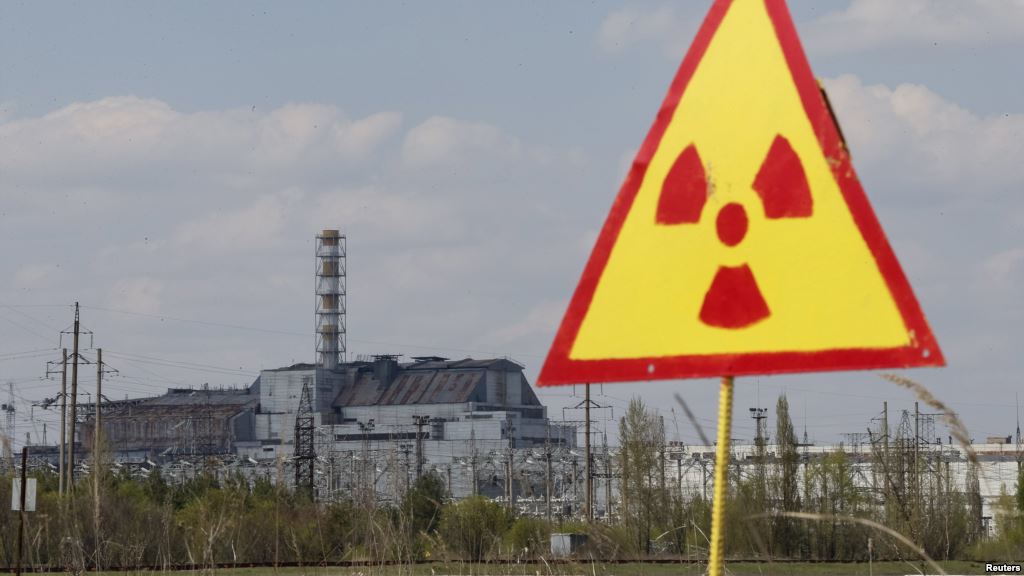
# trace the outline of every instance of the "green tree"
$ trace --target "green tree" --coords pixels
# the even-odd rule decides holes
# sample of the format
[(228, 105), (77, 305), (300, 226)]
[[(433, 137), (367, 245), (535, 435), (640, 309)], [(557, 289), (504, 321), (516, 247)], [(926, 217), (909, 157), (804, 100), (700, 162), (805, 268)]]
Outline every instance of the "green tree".
[(973, 463), (968, 464), (966, 493), (968, 514), (968, 533), (971, 541), (977, 541), (984, 535), (983, 520), (983, 503), (980, 491), (980, 484), (978, 474), (977, 465)]
[[(776, 510), (786, 513), (799, 511), (801, 507), (798, 476), (800, 461), (797, 445), (797, 441), (789, 411), (788, 398), (783, 394), (778, 397), (776, 408), (776, 455), (778, 463), (776, 470), (777, 475), (776, 490)], [(781, 516), (776, 518), (773, 527), (773, 541), (778, 552), (788, 557), (798, 554), (802, 547), (802, 533), (796, 520)]]
[(414, 534), (435, 532), (441, 520), (441, 513), (448, 496), (445, 482), (435, 473), (427, 473), (418, 478), (403, 499), (402, 510), (408, 520), (410, 530)]
[(667, 504), (668, 498), (660, 483), (663, 473), (660, 455), (664, 449), (665, 437), (664, 425), (660, 417), (648, 409), (640, 398), (633, 398), (619, 424), (620, 444), (619, 464), (622, 479), (620, 483), (621, 497), (621, 518), (627, 529), (633, 534), (636, 552), (649, 553), (652, 530), (663, 525), (671, 510)]
[(1024, 467), (1018, 462), (1018, 473), (1016, 489), (1016, 506), (1019, 513), (1024, 514)]

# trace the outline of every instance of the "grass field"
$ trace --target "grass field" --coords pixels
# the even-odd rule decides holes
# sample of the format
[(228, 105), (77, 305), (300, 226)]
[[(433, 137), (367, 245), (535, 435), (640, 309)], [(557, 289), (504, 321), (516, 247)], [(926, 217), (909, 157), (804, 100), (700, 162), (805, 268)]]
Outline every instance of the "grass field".
[[(201, 573), (222, 576), (441, 576), (445, 575), (502, 576), (635, 576), (702, 575), (707, 567), (696, 564), (664, 564), (642, 563), (614, 564), (566, 564), (548, 565), (543, 563), (509, 564), (434, 563), (411, 565), (351, 567), (256, 568), (220, 569)], [(726, 570), (734, 576), (779, 576), (794, 575), (879, 576), (933, 573), (919, 563), (899, 562), (857, 563), (766, 563), (729, 563)], [(957, 561), (940, 563), (948, 574), (969, 575), (985, 575), (983, 563)], [(108, 572), (104, 576), (124, 576), (125, 572)], [(193, 574), (198, 572), (176, 572), (175, 574)]]

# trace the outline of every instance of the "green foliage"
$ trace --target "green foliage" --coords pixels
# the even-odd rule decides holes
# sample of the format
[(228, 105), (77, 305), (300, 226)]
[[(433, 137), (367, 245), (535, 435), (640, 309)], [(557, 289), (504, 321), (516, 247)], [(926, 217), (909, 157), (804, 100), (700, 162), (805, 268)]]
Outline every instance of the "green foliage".
[(661, 458), (665, 443), (665, 433), (662, 421), (654, 411), (648, 409), (641, 399), (635, 397), (630, 402), (619, 426), (620, 444), (619, 464), (621, 473), (620, 490), (620, 513), (623, 524), (633, 535), (632, 551), (636, 553), (650, 553), (652, 534), (658, 529), (666, 527), (669, 510), (667, 492), (664, 485), (664, 463)]
[(561, 527), (558, 532), (567, 532), (586, 533), (589, 538), (587, 552), (595, 557), (612, 560), (620, 560), (638, 557), (634, 551), (635, 545), (635, 533), (621, 523), (612, 525), (594, 523), (589, 525), (581, 523), (578, 528)]
[(1016, 506), (1017, 510), (1020, 514), (1024, 514), (1024, 467), (1018, 463), (1018, 474), (1016, 486)]
[[(265, 479), (251, 481), (238, 475), (218, 478), (202, 474), (172, 486), (156, 469), (140, 480), (124, 471), (100, 477), (99, 527), (95, 523), (92, 477), (83, 476), (67, 497), (58, 497), (56, 475), (39, 471), (38, 512), (28, 515), (28, 556), (34, 566), (79, 573), (99, 561), (100, 567), (165, 566), (193, 562), (202, 566), (236, 562), (328, 562), (346, 560), (403, 562), (447, 556), (473, 561), (547, 554), (552, 526), (538, 518), (510, 518), (502, 506), (481, 496), (450, 503), (443, 479), (432, 473), (419, 478), (397, 505), (374, 507), (349, 501), (312, 503)], [(732, 557), (797, 558), (819, 561), (866, 561), (869, 538), (875, 560), (914, 559), (915, 553), (886, 535), (843, 518), (852, 517), (875, 520), (908, 535), (936, 559), (1018, 560), (1024, 556), (1024, 472), (1019, 474), (1016, 495), (1006, 491), (994, 509), (997, 534), (983, 535), (977, 466), (968, 464), (965, 484), (958, 486), (949, 461), (931, 455), (916, 463), (911, 452), (892, 449), (893, 454), (800, 454), (784, 396), (776, 406), (775, 446), (767, 445), (756, 467), (739, 476), (730, 468), (726, 543)], [(622, 485), (611, 523), (564, 522), (557, 531), (589, 534), (587, 555), (607, 559), (632, 559), (648, 554), (673, 554), (700, 561), (707, 557), (711, 502), (683, 491), (672, 481), (665, 485), (664, 430), (659, 416), (634, 399), (620, 425), (622, 447), (617, 463)], [(0, 513), (0, 567), (13, 565), (17, 515)], [(0, 478), (0, 502), (10, 501), (10, 478)], [(877, 486), (868, 485), (863, 466), (877, 465)], [(787, 511), (817, 514), (815, 521), (782, 517)]]
[[(775, 512), (798, 512), (801, 508), (799, 489), (799, 472), (800, 460), (797, 440), (789, 413), (788, 400), (784, 394), (779, 396), (776, 408), (776, 455), (778, 462), (774, 487)], [(805, 536), (803, 526), (791, 518), (781, 516), (774, 519), (772, 526), (772, 541), (778, 553), (786, 557), (793, 557), (805, 548)]]
[(511, 526), (507, 534), (508, 541), (514, 551), (526, 551), (527, 555), (534, 556), (546, 554), (550, 547), (550, 535), (552, 531), (550, 523), (543, 519), (528, 517), (519, 517)]
[(994, 538), (980, 543), (973, 552), (974, 558), (980, 561), (992, 561), (1017, 562), (1024, 557), (1024, 518), (1020, 515), (1017, 505), (1020, 499), (1020, 484), (1015, 497), (1008, 495), (1004, 487), (1000, 496), (994, 507), (995, 518), (998, 531)]
[(448, 496), (445, 483), (436, 473), (428, 473), (418, 478), (404, 498), (402, 505), (403, 512), (408, 517), (409, 527), (412, 534), (435, 532), (441, 520), (441, 513)]
[(445, 507), (439, 529), (439, 533), (444, 541), (465, 560), (476, 561), (484, 560), (499, 544), (510, 523), (505, 508), (481, 496), (474, 496)]

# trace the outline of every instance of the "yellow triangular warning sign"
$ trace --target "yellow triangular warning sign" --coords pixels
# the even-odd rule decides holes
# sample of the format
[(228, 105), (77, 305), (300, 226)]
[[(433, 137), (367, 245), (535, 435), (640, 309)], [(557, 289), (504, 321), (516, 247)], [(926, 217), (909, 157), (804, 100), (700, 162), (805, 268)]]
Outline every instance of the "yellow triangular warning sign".
[(942, 354), (859, 183), (836, 124), (808, 64), (783, 0), (720, 0), (715, 3), (683, 63), (609, 215), (541, 373), (540, 385), (567, 383), (929, 365), (943, 365)]

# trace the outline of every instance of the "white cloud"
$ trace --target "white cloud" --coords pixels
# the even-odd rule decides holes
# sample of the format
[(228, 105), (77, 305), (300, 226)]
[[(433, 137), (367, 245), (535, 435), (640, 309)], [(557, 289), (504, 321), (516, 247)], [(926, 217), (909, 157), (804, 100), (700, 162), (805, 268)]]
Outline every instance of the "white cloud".
[(992, 290), (998, 290), (1019, 293), (1019, 288), (1024, 280), (1024, 247), (1019, 247), (1000, 252), (989, 257), (981, 265), (981, 275), (983, 287)]
[(401, 126), (400, 114), (385, 111), (352, 121), (335, 107), (316, 104), (289, 104), (262, 114), (247, 110), (225, 110), (182, 113), (162, 101), (131, 96), (118, 96), (71, 104), (41, 117), (21, 118), (0, 123), (0, 170), (9, 184), (67, 187), (100, 186), (110, 188), (108, 173), (114, 169), (122, 176), (115, 182), (134, 184), (137, 192), (189, 179), (199, 172), (221, 176), (220, 183), (233, 182), (243, 188), (266, 178), (300, 178), (308, 166), (342, 166), (364, 161)]
[[(528, 337), (495, 343), (494, 327), (519, 324), (554, 277), (560, 286), (574, 282), (559, 253), (583, 260), (578, 222), (589, 213), (576, 204), (581, 191), (596, 189), (584, 150), (528, 144), (500, 126), (445, 116), (428, 117), (403, 130), (400, 114), (384, 111), (351, 120), (336, 107), (311, 104), (290, 105), (259, 113), (249, 109), (182, 112), (159, 100), (122, 96), (75, 104), (43, 115), (0, 121), (0, 170), (5, 174), (4, 211), (0, 211), (0, 242), (23, 242), (57, 226), (62, 233), (46, 243), (26, 241), (40, 249), (18, 252), (8, 267), (24, 282), (43, 280), (45, 272), (30, 266), (49, 261), (80, 282), (48, 282), (31, 294), (43, 302), (74, 302), (120, 310), (304, 333), (312, 330), (312, 234), (323, 228), (341, 228), (349, 237), (349, 322), (354, 352), (409, 352), (400, 343), (466, 350), (500, 349), (514, 356), (532, 343)], [(102, 344), (113, 350), (173, 349), (195, 361), (220, 365), (216, 350), (249, 350), (249, 366), (271, 366), (310, 355), (310, 338), (269, 337), (261, 343), (258, 334), (164, 321), (154, 325), (115, 316), (104, 318)], [(23, 296), (13, 283), (0, 288), (0, 302)], [(96, 330), (99, 311), (89, 311), (89, 326)]]
[(973, 197), (991, 196), (1024, 179), (1024, 163), (1019, 162), (1024, 155), (1024, 114), (976, 115), (920, 85), (906, 83), (893, 88), (882, 85), (865, 85), (856, 76), (846, 75), (824, 81), (859, 170), (880, 168), (901, 181), (932, 186), (931, 193), (938, 195)]
[[(809, 22), (797, 22), (804, 40), (813, 53), (850, 53), (896, 46), (945, 44), (1020, 43), (1024, 37), (1021, 32), (1024, 27), (1024, 0), (852, 0), (842, 9), (831, 11)], [(693, 38), (707, 8), (707, 3), (683, 4), (628, 5), (613, 10), (604, 19), (597, 33), (597, 44), (604, 52), (617, 53), (646, 44), (657, 45), (668, 58), (677, 60), (682, 57)]]
[(163, 285), (159, 280), (149, 277), (129, 277), (116, 280), (110, 288), (106, 305), (114, 309), (139, 314), (158, 314), (161, 310), (161, 297), (163, 290)]
[(964, 44), (1021, 41), (1021, 31), (1024, 27), (1024, 0), (853, 0), (845, 9), (829, 13), (811, 23), (807, 28), (807, 40), (815, 49), (837, 52), (853, 52), (896, 45), (946, 43)]
[(652, 43), (661, 47), (668, 56), (675, 58), (681, 58), (692, 39), (701, 20), (697, 17), (689, 17), (679, 14), (675, 4), (663, 4), (650, 9), (633, 5), (629, 5), (615, 10), (608, 14), (602, 23), (598, 32), (597, 41), (600, 48), (609, 53), (618, 53), (643, 43)]
[(198, 254), (221, 254), (233, 252), (254, 252), (278, 244), (284, 231), (288, 212), (302, 197), (302, 193), (295, 190), (259, 197), (250, 205), (244, 208), (223, 213), (217, 212), (201, 216), (195, 220), (187, 221), (179, 225), (175, 234), (175, 241), (183, 249), (192, 251)]
[[(377, 241), (393, 241), (414, 242), (416, 238), (427, 236), (437, 239), (448, 239), (465, 231), (451, 215), (451, 209), (431, 198), (415, 191), (393, 192), (389, 189), (378, 186), (361, 186), (354, 188), (339, 188), (324, 192), (316, 199), (316, 208), (311, 214), (311, 229), (319, 230), (343, 223), (348, 228), (358, 228), (362, 236), (368, 236)], [(438, 226), (443, 221), (445, 226)]]
[(564, 300), (557, 301), (542, 301), (530, 309), (526, 315), (517, 321), (500, 327), (493, 332), (489, 339), (500, 345), (516, 345), (517, 349), (521, 349), (525, 346), (533, 346), (542, 345), (553, 335), (561, 320), (568, 303)]
[(14, 287), (21, 289), (31, 289), (43, 287), (49, 285), (57, 279), (60, 272), (60, 267), (52, 264), (27, 264), (18, 268), (14, 276)]
[(402, 157), (406, 164), (412, 167), (443, 166), (464, 166), (474, 158), (487, 157), (496, 154), (504, 156), (518, 154), (521, 148), (518, 140), (505, 134), (495, 126), (482, 123), (465, 122), (450, 117), (434, 116), (413, 128), (406, 134), (402, 147)]

